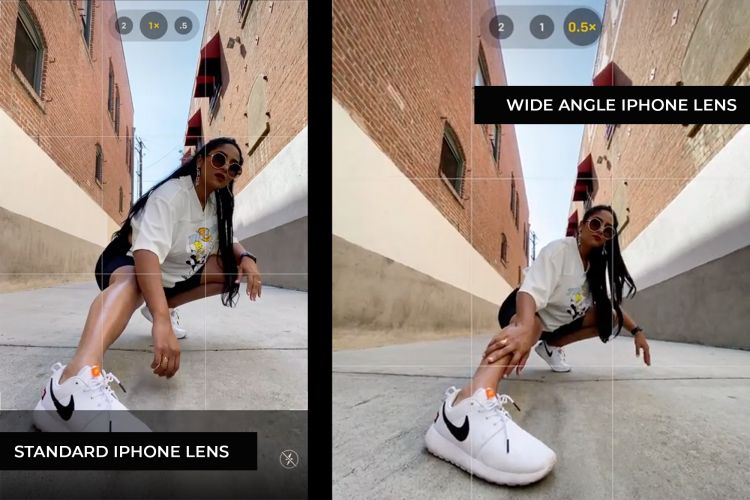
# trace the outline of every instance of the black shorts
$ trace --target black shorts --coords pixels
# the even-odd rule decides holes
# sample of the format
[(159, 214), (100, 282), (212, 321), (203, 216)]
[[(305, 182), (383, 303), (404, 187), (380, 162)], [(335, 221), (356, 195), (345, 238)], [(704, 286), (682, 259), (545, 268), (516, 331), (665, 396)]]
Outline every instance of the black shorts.
[[(516, 297), (519, 289), (515, 289), (505, 300), (501, 306), (498, 315), (498, 320), (501, 328), (505, 328), (510, 322), (512, 318), (516, 313)], [(540, 339), (549, 342), (556, 340), (570, 333), (580, 330), (583, 326), (584, 317), (580, 317), (570, 323), (562, 326), (552, 332), (544, 331), (542, 333)]]
[[(100, 289), (103, 290), (108, 287), (112, 273), (117, 269), (123, 266), (135, 266), (134, 258), (122, 253), (123, 246), (115, 240), (108, 245), (100, 256), (95, 267), (95, 273), (96, 281)], [(171, 288), (164, 287), (165, 297), (170, 298), (176, 295), (201, 286), (201, 276), (205, 266), (202, 266), (196, 273), (186, 280), (178, 282)]]

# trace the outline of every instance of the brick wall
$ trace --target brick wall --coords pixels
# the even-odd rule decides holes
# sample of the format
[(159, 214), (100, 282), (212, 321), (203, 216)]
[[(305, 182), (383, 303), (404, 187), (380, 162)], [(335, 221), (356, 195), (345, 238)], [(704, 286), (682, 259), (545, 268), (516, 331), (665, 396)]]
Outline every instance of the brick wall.
[[(95, 0), (92, 45), (88, 49), (83, 37), (77, 2), (65, 0), (54, 1), (29, 0), (28, 4), (36, 19), (45, 44), (41, 98), (36, 96), (21, 74), (12, 69), (18, 0), (0, 2), (0, 68), (0, 107), (90, 196), (118, 223), (127, 215), (131, 193), (131, 175), (127, 162), (126, 133), (132, 134), (133, 108), (122, 46), (105, 28), (104, 23), (115, 15), (114, 2)], [(114, 123), (107, 110), (109, 66), (111, 60), (120, 97), (120, 124), (119, 137), (115, 132)], [(101, 145), (103, 153), (103, 186), (95, 181), (96, 143)], [(119, 212), (119, 191), (122, 187), (124, 195), (123, 213)], [(33, 164), (18, 167), (33, 171)]]
[[(596, 193), (595, 202), (611, 203), (615, 189), (624, 192), (625, 205), (629, 208), (630, 220), (620, 239), (624, 247), (634, 239), (737, 132), (743, 125), (703, 125), (696, 132), (693, 126), (671, 125), (618, 125), (608, 146), (605, 140), (605, 125), (596, 125), (590, 139), (588, 133), (591, 126), (586, 127), (582, 143), (581, 158), (591, 152), (599, 187)], [(608, 2), (604, 23), (607, 34), (603, 35), (598, 58), (608, 56), (634, 85), (673, 85), (685, 79), (682, 67), (688, 46), (706, 0), (670, 0), (662, 2), (653, 2), (646, 0), (628, 0), (620, 11), (618, 20), (621, 24), (616, 36), (617, 27), (611, 23), (615, 2)], [(734, 85), (750, 85), (750, 69), (745, 66)], [(626, 214), (617, 213), (621, 220), (625, 220)], [(676, 22), (672, 22), (676, 11)], [(732, 65), (741, 63), (733, 60)]]
[[(223, 0), (218, 9), (216, 0), (210, 0), (208, 7), (203, 39), (205, 45), (218, 30), (222, 41), (222, 79), (226, 88), (222, 92), (215, 116), (210, 118), (208, 98), (193, 99), (190, 116), (200, 106), (203, 123), (203, 132), (206, 142), (216, 136), (233, 136), (243, 149), (246, 173), (234, 184), (237, 193), (277, 155), (307, 124), (307, 2), (300, 0), (276, 1), (256, 0), (251, 3), (243, 27), (237, 13), (239, 2)], [(259, 75), (267, 75), (266, 98), (270, 130), (250, 156), (249, 118), (246, 114), (251, 88)], [(226, 47), (229, 38), (241, 38), (232, 48)]]
[[(528, 211), (515, 132), (512, 125), (502, 125), (501, 153), (498, 165), (494, 162), (489, 141), (482, 126), (472, 124), (473, 87), (480, 45), (479, 30), (480, 17), (494, 4), (487, 2), (417, 0), (406, 2), (372, 2), (365, 0), (333, 0), (333, 97), (347, 109), (358, 124), (466, 239), (512, 284), (518, 284), (518, 268), (526, 266), (527, 260), (524, 250), (524, 225), (528, 223)], [(445, 120), (456, 133), (466, 161), (463, 197), (458, 197), (439, 175), (439, 166)], [(506, 84), (500, 51), (483, 45), (490, 83), (494, 85)], [(518, 230), (513, 221), (510, 206), (511, 175), (516, 179), (516, 189), (520, 197)], [(508, 240), (508, 263), (500, 262), (500, 243), (503, 232)]]

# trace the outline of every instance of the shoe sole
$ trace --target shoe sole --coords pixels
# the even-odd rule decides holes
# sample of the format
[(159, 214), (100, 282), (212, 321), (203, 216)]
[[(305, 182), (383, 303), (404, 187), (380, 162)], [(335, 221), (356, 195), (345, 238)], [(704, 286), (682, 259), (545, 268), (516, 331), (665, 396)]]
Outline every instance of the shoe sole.
[(54, 415), (50, 415), (50, 413), (54, 414), (55, 412), (50, 410), (46, 410), (42, 405), (40, 400), (32, 413), (32, 423), (39, 431), (46, 432), (70, 432), (70, 429), (64, 424), (59, 421)]
[(539, 471), (530, 473), (518, 473), (498, 471), (489, 467), (475, 459), (445, 438), (431, 425), (426, 435), (425, 440), (428, 451), (437, 457), (458, 467), (466, 472), (498, 485), (517, 486), (530, 484), (538, 481), (545, 477), (552, 469), (556, 462), (556, 458), (548, 465)]
[[(36, 406), (32, 414), (32, 423), (36, 430), (43, 432), (81, 432), (79, 431), (73, 431), (57, 417), (55, 411), (45, 409), (40, 401)], [(137, 432), (153, 432), (144, 422), (138, 421), (144, 426), (136, 429), (131, 428), (131, 430), (119, 430), (116, 432), (132, 432), (133, 429)], [(123, 410), (112, 410), (119, 412)], [(110, 428), (111, 430), (111, 421)]]

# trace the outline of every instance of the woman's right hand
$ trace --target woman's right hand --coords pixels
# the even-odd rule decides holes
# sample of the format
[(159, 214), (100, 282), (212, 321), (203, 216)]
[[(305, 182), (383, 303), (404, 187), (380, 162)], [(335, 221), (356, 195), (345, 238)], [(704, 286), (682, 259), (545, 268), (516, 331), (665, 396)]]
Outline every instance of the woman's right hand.
[(485, 351), (484, 356), (490, 364), (506, 356), (511, 355), (510, 360), (504, 368), (500, 378), (502, 378), (511, 373), (515, 367), (518, 374), (524, 366), (532, 348), (538, 339), (535, 338), (533, 327), (528, 327), (524, 325), (516, 323), (507, 326), (492, 338)]
[(170, 379), (176, 373), (179, 368), (180, 362), (180, 346), (172, 328), (171, 320), (168, 315), (166, 318), (155, 317), (152, 332), (154, 351), (154, 358), (151, 367), (158, 376), (165, 376)]

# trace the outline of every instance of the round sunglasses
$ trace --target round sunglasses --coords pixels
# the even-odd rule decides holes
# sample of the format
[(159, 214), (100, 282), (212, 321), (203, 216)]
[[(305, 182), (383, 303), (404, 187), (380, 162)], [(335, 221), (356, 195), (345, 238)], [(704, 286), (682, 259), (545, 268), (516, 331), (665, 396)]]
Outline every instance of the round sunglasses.
[[(217, 169), (223, 169), (227, 163), (228, 158), (226, 154), (220, 151), (218, 151), (208, 155), (211, 161), (212, 166)], [(242, 174), (242, 168), (240, 164), (234, 161), (229, 164), (228, 170), (228, 174), (230, 178), (234, 179), (238, 177)]]
[(609, 225), (605, 225), (605, 222), (601, 219), (597, 217), (591, 217), (587, 222), (587, 226), (590, 231), (602, 234), (605, 239), (610, 240), (614, 237), (615, 233), (613, 226)]

